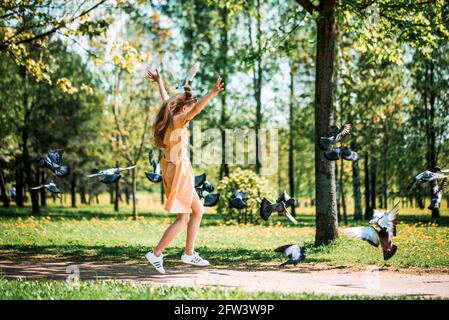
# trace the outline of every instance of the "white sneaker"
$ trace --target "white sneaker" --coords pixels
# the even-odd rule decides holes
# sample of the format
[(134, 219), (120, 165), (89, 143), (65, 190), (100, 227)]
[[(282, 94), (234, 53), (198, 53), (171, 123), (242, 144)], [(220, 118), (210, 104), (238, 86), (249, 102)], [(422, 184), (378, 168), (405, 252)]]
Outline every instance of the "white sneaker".
[(145, 256), (147, 260), (151, 263), (156, 270), (162, 274), (166, 273), (165, 272), (165, 270), (163, 267), (163, 254), (161, 253), (159, 257), (155, 256), (153, 252), (151, 251), (145, 255)]
[(206, 260), (200, 257), (198, 253), (194, 251), (192, 255), (188, 255), (184, 252), (181, 257), (181, 261), (184, 263), (193, 265), (198, 266), (206, 266), (210, 265), (209, 261)]

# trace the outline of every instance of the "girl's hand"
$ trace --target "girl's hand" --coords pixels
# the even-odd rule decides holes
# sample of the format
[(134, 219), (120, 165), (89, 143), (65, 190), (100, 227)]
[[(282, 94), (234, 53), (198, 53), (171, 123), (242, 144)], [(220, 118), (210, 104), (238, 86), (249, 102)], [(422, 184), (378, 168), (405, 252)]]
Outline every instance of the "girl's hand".
[(146, 78), (150, 80), (151, 81), (153, 81), (159, 83), (159, 82), (161, 79), (159, 72), (159, 71), (157, 68), (155, 73), (152, 73), (149, 69), (146, 74)]
[(212, 93), (215, 95), (222, 91), (223, 89), (224, 91), (224, 83), (222, 81), (221, 77), (219, 76), (216, 81), (215, 85), (212, 90)]

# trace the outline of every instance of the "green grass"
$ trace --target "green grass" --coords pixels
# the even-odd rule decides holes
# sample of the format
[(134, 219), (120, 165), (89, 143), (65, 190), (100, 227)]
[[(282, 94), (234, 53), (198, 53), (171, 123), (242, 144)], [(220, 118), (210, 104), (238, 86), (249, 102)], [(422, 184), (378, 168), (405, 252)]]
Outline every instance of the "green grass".
[(146, 300), (157, 299), (186, 300), (198, 299), (202, 300), (229, 299), (253, 299), (258, 300), (262, 299), (273, 300), (338, 300), (342, 299), (347, 300), (355, 299), (372, 300), (407, 300), (424, 299), (423, 297), (413, 296), (384, 296), (378, 297), (354, 295), (328, 295), (308, 293), (293, 294), (289, 293), (256, 292), (252, 293), (233, 289), (219, 288), (192, 288), (155, 285), (117, 281), (83, 281), (78, 284), (69, 284), (63, 281), (53, 281), (43, 280), (33, 281), (9, 280), (0, 279), (0, 299), (7, 300), (12, 299), (17, 300), (21, 299), (32, 300), (41, 299), (50, 300), (93, 299), (97, 300), (120, 299)]
[[(281, 263), (285, 258), (271, 250), (277, 246), (289, 243), (299, 243), (308, 247), (308, 256), (305, 263), (324, 263), (332, 265), (358, 265), (373, 264), (400, 268), (413, 267), (447, 267), (449, 263), (449, 220), (446, 215), (434, 224), (427, 215), (420, 215), (416, 210), (408, 215), (402, 208), (398, 230), (398, 236), (394, 241), (399, 247), (397, 254), (388, 261), (384, 262), (380, 251), (363, 242), (342, 237), (327, 246), (317, 247), (313, 246), (315, 228), (313, 214), (299, 214), (299, 224), (295, 226), (282, 217), (276, 217), (268, 223), (257, 225), (237, 225), (233, 223), (224, 223), (220, 217), (213, 213), (205, 215), (197, 242), (197, 249), (216, 266), (249, 269), (266, 268), (266, 262)], [(21, 258), (44, 255), (81, 260), (121, 261), (142, 260), (143, 255), (156, 244), (165, 229), (174, 217), (164, 213), (143, 213), (136, 222), (122, 212), (116, 215), (110, 207), (101, 205), (74, 209), (60, 206), (51, 206), (44, 209), (39, 217), (28, 215), (29, 209), (0, 210), (0, 255)], [(166, 251), (166, 261), (176, 263), (184, 248), (185, 232), (183, 232)]]

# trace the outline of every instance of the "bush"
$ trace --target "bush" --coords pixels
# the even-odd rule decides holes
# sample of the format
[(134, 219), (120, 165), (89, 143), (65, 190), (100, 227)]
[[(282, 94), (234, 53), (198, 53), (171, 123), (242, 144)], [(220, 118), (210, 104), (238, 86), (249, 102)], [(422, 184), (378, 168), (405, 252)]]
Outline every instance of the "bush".
[[(271, 187), (268, 180), (259, 176), (251, 170), (243, 170), (238, 168), (231, 174), (220, 181), (217, 187), (220, 197), (217, 212), (222, 215), (224, 221), (235, 220), (239, 223), (259, 223), (261, 219), (259, 213), (259, 208), (263, 197), (267, 197), (268, 199), (273, 195), (274, 191)], [(248, 197), (246, 201), (248, 207), (238, 210), (230, 206), (229, 200), (234, 190), (248, 193)]]

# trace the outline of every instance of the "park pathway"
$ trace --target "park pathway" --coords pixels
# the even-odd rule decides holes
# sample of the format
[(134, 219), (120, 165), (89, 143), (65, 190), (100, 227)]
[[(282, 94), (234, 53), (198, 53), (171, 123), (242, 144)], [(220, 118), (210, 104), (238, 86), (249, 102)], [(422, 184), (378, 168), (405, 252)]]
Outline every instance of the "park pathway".
[(222, 268), (197, 268), (184, 265), (166, 266), (167, 272), (164, 276), (157, 273), (147, 264), (134, 262), (126, 263), (118, 263), (74, 262), (64, 260), (46, 259), (18, 260), (0, 258), (0, 275), (7, 279), (52, 279), (65, 280), (70, 275), (79, 274), (80, 280), (101, 279), (108, 279), (141, 282), (151, 284), (186, 286), (234, 288), (252, 292), (258, 291), (279, 292), (309, 292), (331, 294), (386, 295), (404, 295), (449, 298), (449, 274), (425, 273), (420, 274), (390, 271), (374, 266), (367, 266), (366, 269), (358, 270), (331, 266), (311, 268), (300, 266), (290, 268), (248, 271), (249, 270), (235, 270)]

